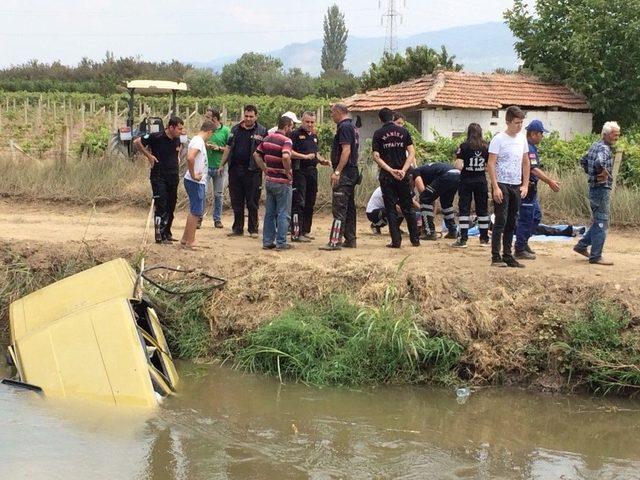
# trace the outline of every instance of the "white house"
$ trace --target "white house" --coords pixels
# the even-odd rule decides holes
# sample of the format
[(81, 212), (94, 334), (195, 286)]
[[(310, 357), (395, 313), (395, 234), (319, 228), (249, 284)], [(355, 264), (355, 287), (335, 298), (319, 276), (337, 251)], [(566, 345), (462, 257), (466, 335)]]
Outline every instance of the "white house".
[(439, 71), (429, 75), (388, 87), (357, 94), (344, 100), (354, 117), (359, 116), (361, 121), (360, 134), (362, 138), (371, 138), (374, 131), (381, 126), (377, 114), (378, 110), (385, 107), (401, 112), (422, 134), (426, 140), (434, 140), (434, 131), (443, 136), (453, 137), (465, 134), (468, 124), (472, 122), (480, 124), (484, 131), (496, 133), (505, 129), (504, 117), (507, 106), (516, 105), (527, 111), (526, 125), (528, 120), (537, 119), (542, 121), (549, 131), (558, 131), (561, 139), (571, 139), (576, 134), (590, 133), (592, 129), (592, 115), (585, 97), (574, 92), (566, 86), (544, 82), (534, 77), (521, 75), (489, 74)]

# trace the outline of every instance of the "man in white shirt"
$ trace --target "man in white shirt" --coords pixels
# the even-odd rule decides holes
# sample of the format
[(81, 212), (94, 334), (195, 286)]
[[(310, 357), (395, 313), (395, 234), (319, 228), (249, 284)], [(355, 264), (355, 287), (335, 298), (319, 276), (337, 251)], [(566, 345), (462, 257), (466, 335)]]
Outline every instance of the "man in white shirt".
[[(516, 260), (512, 254), (512, 243), (521, 199), (527, 197), (530, 171), (527, 140), (525, 135), (521, 133), (525, 114), (519, 107), (511, 106), (506, 111), (507, 130), (494, 136), (489, 146), (489, 156), (487, 168), (491, 184), (494, 203), (495, 222), (492, 234), (492, 266), (503, 267), (524, 268), (522, 264)], [(500, 252), (502, 243), (502, 256)]]
[(204, 212), (206, 194), (207, 172), (208, 168), (207, 159), (206, 141), (215, 129), (214, 122), (205, 119), (198, 134), (192, 138), (188, 146), (187, 161), (187, 170), (184, 177), (184, 184), (189, 200), (189, 213), (183, 235), (180, 244), (188, 248), (193, 248), (195, 241), (195, 235), (198, 223)]

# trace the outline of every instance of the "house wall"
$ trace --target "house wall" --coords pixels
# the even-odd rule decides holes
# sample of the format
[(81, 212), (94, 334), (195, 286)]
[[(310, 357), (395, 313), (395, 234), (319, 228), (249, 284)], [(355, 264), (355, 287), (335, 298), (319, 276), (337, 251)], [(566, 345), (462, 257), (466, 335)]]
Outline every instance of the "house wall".
[[(488, 110), (446, 109), (422, 109), (421, 131), (424, 138), (430, 142), (435, 138), (434, 130), (443, 136), (451, 137), (466, 132), (468, 124), (474, 122), (480, 124), (484, 131), (489, 131), (495, 134), (506, 128), (505, 115), (506, 110), (492, 111)], [(534, 119), (541, 120), (548, 131), (558, 131), (561, 139), (570, 140), (577, 134), (591, 133), (593, 117), (592, 113), (556, 111), (542, 111), (528, 110), (525, 124)], [(497, 112), (497, 117), (492, 116)]]

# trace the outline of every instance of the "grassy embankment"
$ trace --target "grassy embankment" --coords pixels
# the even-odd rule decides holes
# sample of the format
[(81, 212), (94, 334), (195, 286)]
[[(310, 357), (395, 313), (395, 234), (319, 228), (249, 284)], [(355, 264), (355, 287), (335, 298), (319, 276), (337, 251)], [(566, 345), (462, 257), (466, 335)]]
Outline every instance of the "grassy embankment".
[[(499, 283), (483, 294), (483, 299), (473, 300), (467, 284), (458, 284), (461, 293), (471, 304), (455, 306), (448, 300), (438, 303), (449, 288), (445, 282), (438, 291), (433, 285), (423, 285), (426, 278), (366, 271), (365, 265), (344, 280), (354, 287), (348, 295), (337, 294), (345, 286), (337, 285), (335, 291), (324, 288), (324, 278), (319, 278), (315, 289), (292, 293), (292, 298), (303, 298), (290, 307), (274, 308), (271, 320), (252, 327), (233, 326), (235, 315), (246, 315), (243, 309), (228, 302), (237, 296), (236, 287), (211, 295), (199, 294), (179, 300), (152, 290), (148, 291), (164, 316), (166, 334), (174, 356), (186, 359), (207, 356), (217, 356), (236, 368), (277, 376), (283, 381), (299, 381), (314, 385), (359, 385), (423, 383), (449, 385), (500, 385), (505, 383), (549, 388), (540, 378), (554, 377), (556, 384), (552, 389), (563, 391), (586, 390), (601, 394), (636, 395), (640, 390), (640, 331), (637, 317), (621, 302), (589, 287), (578, 291), (573, 285), (555, 292), (547, 286), (538, 287), (550, 295), (571, 296), (566, 305), (552, 302), (543, 309), (524, 310), (514, 297), (499, 300), (497, 296), (507, 285)], [(101, 259), (85, 248), (72, 258), (41, 259), (36, 262), (8, 248), (0, 266), (0, 320), (3, 334), (7, 334), (8, 306), (11, 301), (54, 281), (98, 263)], [(265, 280), (259, 275), (255, 278), (241, 278), (237, 281), (250, 290), (252, 281), (265, 285)], [(370, 285), (371, 274), (390, 287), (383, 291)], [(523, 305), (531, 305), (527, 298), (539, 294), (523, 285)], [(272, 270), (269, 276), (280, 278), (281, 270)], [(588, 298), (601, 298), (576, 309)], [(520, 312), (522, 321), (511, 316), (511, 310)], [(225, 312), (224, 304), (236, 313)], [(291, 265), (283, 265), (281, 269), (289, 271)], [(254, 308), (266, 308), (258, 301)]]

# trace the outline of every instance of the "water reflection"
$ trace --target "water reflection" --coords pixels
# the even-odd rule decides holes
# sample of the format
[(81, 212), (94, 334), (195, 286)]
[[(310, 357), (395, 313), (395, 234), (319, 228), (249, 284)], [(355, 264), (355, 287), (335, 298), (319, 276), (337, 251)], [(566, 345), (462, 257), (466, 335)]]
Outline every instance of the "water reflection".
[(357, 390), (316, 389), (298, 385), (282, 385), (268, 378), (243, 375), (216, 367), (181, 364), (183, 385), (179, 396), (167, 400), (158, 412), (149, 416), (125, 414), (115, 408), (107, 411), (53, 404), (34, 395), (0, 389), (0, 408), (6, 413), (0, 421), (0, 478), (23, 478), (198, 479), (310, 478), (315, 479), (351, 478), (534, 479), (564, 478), (579, 479), (640, 478), (640, 402), (621, 400), (596, 400), (580, 397), (552, 397), (511, 390), (499, 389), (474, 392), (464, 405), (457, 404), (454, 391), (393, 387)]

